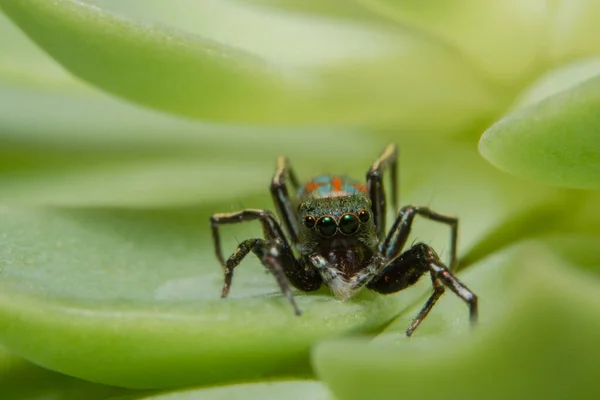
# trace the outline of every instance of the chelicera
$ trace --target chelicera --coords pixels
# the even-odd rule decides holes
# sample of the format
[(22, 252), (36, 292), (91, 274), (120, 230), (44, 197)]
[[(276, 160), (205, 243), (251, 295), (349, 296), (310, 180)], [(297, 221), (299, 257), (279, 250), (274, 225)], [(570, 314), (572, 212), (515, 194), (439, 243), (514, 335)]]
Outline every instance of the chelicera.
[[(426, 316), (447, 287), (468, 304), (471, 322), (477, 320), (477, 297), (451, 273), (457, 266), (456, 254), (458, 222), (457, 218), (438, 213), (426, 207), (408, 206), (400, 208), (390, 231), (386, 232), (386, 199), (383, 181), (384, 172), (389, 171), (392, 183), (391, 192), (392, 207), (397, 211), (397, 147), (390, 143), (366, 173), (366, 185), (344, 176), (319, 175), (301, 186), (286, 157), (278, 158), (276, 172), (271, 183), (271, 192), (282, 226), (271, 211), (260, 209), (247, 209), (236, 212), (214, 214), (210, 219), (217, 258), (225, 268), (225, 281), (221, 295), (226, 298), (230, 289), (234, 270), (250, 252), (254, 253), (265, 267), (273, 274), (282, 292), (288, 299), (297, 315), (301, 314), (292, 294), (291, 285), (302, 291), (315, 291), (325, 284), (339, 300), (347, 300), (364, 287), (382, 294), (394, 293), (412, 286), (427, 272), (431, 276), (433, 292), (405, 333), (410, 336)], [(448, 268), (431, 247), (421, 242), (404, 250), (414, 219), (417, 215), (449, 226), (451, 230)], [(263, 227), (264, 237), (244, 240), (227, 260), (223, 258), (219, 233), (219, 225), (258, 220)], [(289, 194), (288, 181), (296, 192), (292, 199)]]

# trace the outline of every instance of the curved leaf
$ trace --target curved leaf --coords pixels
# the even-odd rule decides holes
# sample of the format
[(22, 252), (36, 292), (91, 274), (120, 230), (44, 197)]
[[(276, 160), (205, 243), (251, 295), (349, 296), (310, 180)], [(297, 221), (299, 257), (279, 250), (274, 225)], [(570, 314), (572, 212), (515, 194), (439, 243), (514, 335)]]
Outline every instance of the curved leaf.
[[(482, 398), (508, 398), (529, 399), (533, 395), (548, 399), (597, 397), (600, 393), (596, 384), (597, 374), (594, 366), (600, 354), (595, 342), (600, 330), (600, 320), (589, 316), (600, 314), (600, 282), (594, 274), (579, 272), (550, 254), (547, 249), (528, 243), (497, 256), (460, 277), (479, 295), (481, 320), (478, 328), (470, 332), (465, 308), (461, 301), (448, 294), (444, 296), (416, 333), (409, 339), (403, 336), (403, 331), (421, 305), (402, 316), (387, 332), (371, 342), (364, 340), (328, 342), (318, 346), (313, 354), (313, 363), (319, 376), (332, 390), (338, 399), (387, 398), (400, 393), (410, 398), (447, 399)], [(426, 376), (428, 384), (422, 384)]]
[[(367, 295), (348, 303), (334, 302), (328, 294), (296, 295), (297, 301), (304, 313), (300, 318), (294, 315), (289, 304), (279, 295), (275, 282), (256, 261), (250, 259), (237, 271), (230, 299), (219, 299), (223, 273), (214, 260), (207, 228), (208, 215), (191, 211), (167, 213), (145, 212), (30, 210), (2, 208), (0, 216), (0, 269), (2, 276), (0, 295), (0, 338), (12, 351), (41, 365), (66, 374), (92, 381), (126, 387), (155, 388), (262, 378), (266, 376), (306, 373), (308, 348), (322, 338), (373, 329), (391, 319), (398, 311), (398, 298)], [(259, 233), (245, 225), (236, 231), (245, 238)], [(236, 243), (229, 239), (224, 242), (225, 249), (234, 249)]]
[[(376, 329), (397, 315), (418, 291), (385, 297), (366, 292), (354, 301), (342, 304), (333, 300), (326, 292), (298, 296), (298, 301), (305, 314), (299, 318), (294, 316), (285, 300), (280, 297), (272, 277), (266, 276), (256, 261), (248, 258), (238, 270), (229, 300), (218, 299), (222, 282), (222, 272), (215, 261), (207, 222), (211, 212), (232, 209), (221, 201), (217, 204), (204, 204), (202, 208), (148, 210), (92, 209), (24, 209), (5, 206), (0, 214), (0, 338), (12, 351), (45, 367), (91, 381), (130, 387), (166, 387), (257, 378), (274, 375), (306, 373), (308, 348), (323, 338)], [(410, 189), (401, 195), (404, 202), (429, 205), (439, 211), (461, 216), (461, 252), (485, 241), (490, 232), (507, 218), (544, 206), (552, 192), (527, 185), (514, 194), (515, 183), (481, 160), (474, 149), (455, 147), (423, 145), (403, 155), (403, 187)], [(446, 256), (448, 243), (448, 229), (421, 221), (415, 224), (414, 237), (432, 244)], [(257, 225), (243, 224), (224, 231), (224, 248), (227, 253), (235, 248), (239, 240), (261, 235)], [(522, 230), (510, 238), (515, 241), (530, 230)], [(252, 202), (260, 206), (268, 200), (265, 196)], [(560, 223), (560, 213), (552, 221)]]
[(289, 0), (250, 0), (251, 3), (293, 12), (300, 12), (353, 22), (366, 23), (390, 29), (402, 30), (408, 27), (458, 50), (479, 68), (488, 79), (513, 90), (518, 83), (522, 82), (544, 67), (545, 62), (543, 42), (546, 38), (548, 19), (551, 10), (545, 0), (524, 1), (514, 0), (499, 2), (492, 0), (477, 0), (454, 2), (429, 2), (382, 0), (323, 1)]
[[(50, 4), (46, 1), (1, 0), (0, 4), (4, 12), (37, 43), (74, 74), (112, 93), (151, 107), (191, 117), (234, 122), (377, 124), (381, 125), (400, 124), (410, 130), (454, 132), (497, 113), (500, 105), (486, 87), (469, 71), (469, 67), (460, 56), (444, 46), (408, 32), (398, 35), (375, 31), (329, 30), (326, 37), (332, 49), (358, 40), (361, 44), (333, 57), (327, 53), (311, 62), (290, 64), (283, 59), (271, 60), (231, 46), (179, 32), (137, 24), (74, 0), (68, 0)], [(414, 116), (423, 114), (436, 115), (436, 118), (421, 119)], [(303, 26), (309, 33), (313, 26), (308, 23)]]
[(427, 2), (383, 0), (354, 0), (366, 9), (393, 20), (402, 25), (408, 25), (429, 33), (458, 49), (486, 75), (488, 79), (502, 86), (512, 88), (541, 69), (544, 65), (543, 48), (540, 44), (546, 32), (547, 10), (547, 2), (543, 0), (526, 1), (512, 0), (500, 2), (492, 0), (474, 0), (431, 4)]
[(9, 353), (0, 346), (0, 389), (4, 398), (15, 400), (48, 399), (91, 400), (104, 400), (110, 396), (122, 395), (130, 392), (129, 390), (105, 386), (82, 381), (43, 369)]
[(482, 155), (491, 163), (502, 170), (536, 181), (557, 186), (576, 188), (600, 188), (600, 141), (597, 134), (600, 129), (600, 119), (597, 111), (600, 106), (600, 77), (595, 77), (536, 103), (510, 114), (487, 130), (481, 138), (479, 148)]
[(539, 102), (551, 96), (572, 88), (596, 76), (600, 75), (600, 57), (587, 58), (573, 63), (564, 65), (549, 72), (540, 77), (520, 94), (514, 104), (512, 109), (519, 109)]
[(148, 396), (134, 396), (111, 398), (108, 400), (225, 400), (249, 400), (253, 399), (260, 400), (279, 400), (284, 398), (292, 400), (301, 400), (305, 399), (316, 400), (332, 400), (329, 392), (321, 383), (313, 381), (283, 381), (265, 382), (249, 384), (230, 385), (225, 387), (218, 387), (175, 391), (167, 393)]

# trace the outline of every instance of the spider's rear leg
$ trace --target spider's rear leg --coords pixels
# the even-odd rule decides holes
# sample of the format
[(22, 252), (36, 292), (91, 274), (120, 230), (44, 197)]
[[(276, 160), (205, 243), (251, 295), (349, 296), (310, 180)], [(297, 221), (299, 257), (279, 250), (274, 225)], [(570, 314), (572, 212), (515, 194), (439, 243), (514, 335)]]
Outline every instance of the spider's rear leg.
[(271, 183), (270, 189), (273, 200), (279, 214), (293, 242), (298, 241), (297, 211), (292, 204), (288, 190), (287, 183), (288, 178), (294, 190), (297, 190), (299, 186), (298, 180), (290, 165), (289, 160), (285, 157), (279, 157), (277, 161), (277, 168)]
[(448, 288), (468, 304), (471, 323), (477, 322), (477, 296), (463, 284), (446, 268), (432, 248), (422, 243), (419, 243), (400, 255), (391, 260), (378, 276), (367, 284), (368, 288), (377, 292), (386, 294), (400, 291), (415, 284), (424, 273), (429, 272), (432, 279), (434, 291), (406, 332), (409, 337), (428, 314), (444, 291), (444, 287)]
[(385, 234), (386, 204), (386, 199), (383, 181), (383, 172), (389, 169), (391, 178), (391, 203), (395, 212), (398, 206), (397, 188), (398, 184), (397, 173), (397, 167), (398, 151), (396, 145), (392, 143), (387, 146), (383, 152), (372, 165), (366, 175), (367, 190), (372, 204), (372, 208), (376, 229), (376, 235), (381, 241)]
[[(289, 283), (290, 282), (297, 288), (304, 291), (310, 291), (318, 289), (322, 282), (321, 278), (314, 269), (306, 268), (296, 259), (279, 225), (271, 212), (258, 209), (250, 209), (232, 213), (214, 214), (211, 218), (211, 224), (216, 254), (225, 270), (225, 280), (222, 292), (222, 297), (226, 297), (229, 292), (233, 276), (233, 271), (250, 252), (254, 253), (265, 267), (274, 275), (281, 290), (293, 307), (297, 316), (301, 313), (294, 300)], [(219, 231), (219, 225), (236, 223), (257, 220), (261, 223), (266, 240), (262, 239), (249, 239), (242, 242), (226, 262), (222, 255)]]

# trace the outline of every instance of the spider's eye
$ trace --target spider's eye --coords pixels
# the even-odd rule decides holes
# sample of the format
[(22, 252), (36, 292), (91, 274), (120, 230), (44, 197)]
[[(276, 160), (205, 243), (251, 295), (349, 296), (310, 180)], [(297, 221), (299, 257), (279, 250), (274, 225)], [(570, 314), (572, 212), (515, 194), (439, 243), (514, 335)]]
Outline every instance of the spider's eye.
[(335, 221), (332, 217), (326, 216), (318, 220), (317, 225), (317, 229), (320, 235), (324, 237), (330, 237), (335, 234), (337, 229), (337, 225)]
[(304, 225), (308, 228), (312, 228), (315, 226), (316, 222), (315, 218), (314, 217), (309, 215), (309, 216), (304, 217)]
[(367, 210), (363, 209), (359, 211), (358, 216), (361, 222), (365, 223), (365, 222), (369, 221), (370, 217), (370, 213)]
[(339, 225), (340, 230), (342, 233), (347, 235), (355, 233), (358, 229), (360, 224), (358, 219), (355, 215), (351, 214), (345, 214), (340, 218)]

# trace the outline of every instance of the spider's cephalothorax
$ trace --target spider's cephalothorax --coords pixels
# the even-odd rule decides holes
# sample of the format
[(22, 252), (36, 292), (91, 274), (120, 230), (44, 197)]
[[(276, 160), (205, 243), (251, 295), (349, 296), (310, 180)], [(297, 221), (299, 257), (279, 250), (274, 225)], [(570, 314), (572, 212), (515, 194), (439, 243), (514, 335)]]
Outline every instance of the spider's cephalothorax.
[[(217, 257), (225, 269), (225, 282), (221, 297), (226, 297), (229, 292), (234, 269), (249, 252), (253, 252), (267, 269), (273, 273), (282, 291), (300, 316), (300, 311), (292, 295), (290, 284), (302, 291), (315, 291), (325, 283), (338, 299), (345, 300), (364, 287), (385, 294), (398, 292), (416, 283), (423, 274), (430, 272), (434, 291), (407, 331), (408, 337), (417, 328), (447, 287), (464, 300), (469, 306), (471, 322), (477, 320), (477, 297), (450, 272), (456, 267), (456, 244), (458, 220), (423, 207), (407, 206), (400, 209), (390, 231), (386, 234), (385, 225), (386, 201), (382, 178), (384, 170), (389, 169), (392, 180), (391, 205), (397, 210), (397, 148), (391, 143), (367, 171), (366, 186), (345, 176), (318, 176), (301, 187), (286, 158), (280, 157), (275, 175), (271, 184), (271, 192), (277, 209), (290, 240), (286, 238), (282, 227), (271, 212), (260, 209), (248, 209), (232, 213), (212, 215), (211, 224)], [(431, 247), (421, 242), (403, 251), (416, 214), (451, 226), (451, 244), (449, 269), (444, 265)], [(226, 262), (222, 255), (218, 225), (257, 219), (262, 225), (265, 237), (244, 240)], [(296, 191), (296, 196), (290, 198), (287, 188), (288, 180)]]

